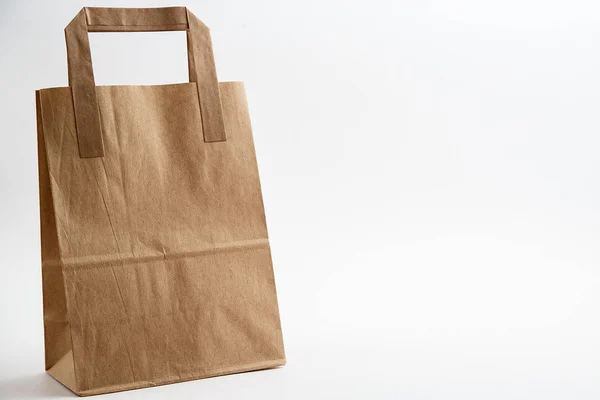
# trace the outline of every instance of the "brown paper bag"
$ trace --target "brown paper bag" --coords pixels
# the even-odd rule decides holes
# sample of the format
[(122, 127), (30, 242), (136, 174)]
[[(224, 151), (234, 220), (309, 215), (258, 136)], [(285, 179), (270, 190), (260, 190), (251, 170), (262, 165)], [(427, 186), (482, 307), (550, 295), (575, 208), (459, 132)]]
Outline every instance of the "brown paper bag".
[[(208, 28), (184, 7), (152, 9), (84, 8), (65, 29), (68, 56), (69, 86), (36, 91), (38, 138), (46, 367), (50, 375), (79, 395), (90, 395), (279, 366), (285, 361), (270, 251), (255, 153), (243, 85), (235, 82), (218, 83)], [(97, 31), (161, 31), (187, 30), (190, 83), (153, 86), (95, 86), (87, 32)]]

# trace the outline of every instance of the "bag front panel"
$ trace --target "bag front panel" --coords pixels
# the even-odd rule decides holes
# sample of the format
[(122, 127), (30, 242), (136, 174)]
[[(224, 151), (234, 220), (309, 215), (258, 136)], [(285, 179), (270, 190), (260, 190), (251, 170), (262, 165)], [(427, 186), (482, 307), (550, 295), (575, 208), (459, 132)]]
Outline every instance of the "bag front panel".
[(41, 109), (50, 183), (58, 237), (58, 265), (63, 271), (76, 374), (79, 390), (94, 393), (202, 377), (283, 364), (284, 355), (263, 205), (249, 120), (242, 85), (237, 83), (220, 84), (227, 142), (204, 143), (196, 84), (97, 87), (106, 157), (85, 159), (79, 157), (70, 88), (40, 90)]

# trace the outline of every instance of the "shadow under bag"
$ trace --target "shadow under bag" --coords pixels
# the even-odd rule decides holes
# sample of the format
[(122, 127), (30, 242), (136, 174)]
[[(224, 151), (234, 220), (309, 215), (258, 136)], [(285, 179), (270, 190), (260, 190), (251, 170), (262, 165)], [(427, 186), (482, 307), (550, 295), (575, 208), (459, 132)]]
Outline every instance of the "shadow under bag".
[[(65, 29), (68, 58), (69, 86), (36, 91), (46, 369), (50, 375), (79, 395), (98, 394), (220, 375), (281, 366), (285, 360), (269, 243), (254, 147), (243, 83), (218, 83), (208, 28), (184, 7), (146, 9), (84, 8)], [(187, 34), (190, 83), (151, 86), (95, 86), (87, 32), (164, 31), (185, 30)]]

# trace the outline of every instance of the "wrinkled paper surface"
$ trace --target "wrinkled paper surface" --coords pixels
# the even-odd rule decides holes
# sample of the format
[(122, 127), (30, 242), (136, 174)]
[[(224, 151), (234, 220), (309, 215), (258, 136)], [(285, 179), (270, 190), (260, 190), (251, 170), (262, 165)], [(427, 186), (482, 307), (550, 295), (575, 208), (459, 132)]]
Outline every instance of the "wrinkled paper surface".
[(96, 87), (104, 145), (105, 157), (80, 158), (72, 97), (70, 87), (37, 90), (37, 105), (46, 367), (49, 373), (80, 396), (103, 393), (284, 365), (285, 360), (268, 237), (251, 129), (243, 85), (239, 83), (219, 83), (226, 142), (204, 142), (196, 83), (154, 86), (110, 86)]

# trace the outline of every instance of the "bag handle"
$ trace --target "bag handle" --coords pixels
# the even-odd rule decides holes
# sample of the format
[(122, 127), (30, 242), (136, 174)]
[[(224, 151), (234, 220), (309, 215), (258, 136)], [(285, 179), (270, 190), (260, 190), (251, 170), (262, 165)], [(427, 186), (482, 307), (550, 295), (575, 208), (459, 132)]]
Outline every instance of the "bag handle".
[(187, 34), (189, 81), (197, 84), (198, 96), (205, 142), (217, 142), (226, 140), (220, 96), (209, 28), (185, 7), (147, 8), (102, 8), (84, 7), (65, 29), (67, 50), (69, 83), (72, 93), (80, 157), (84, 158), (104, 156), (104, 146), (94, 79), (88, 32), (136, 32), (159, 31), (178, 31), (185, 30)]

